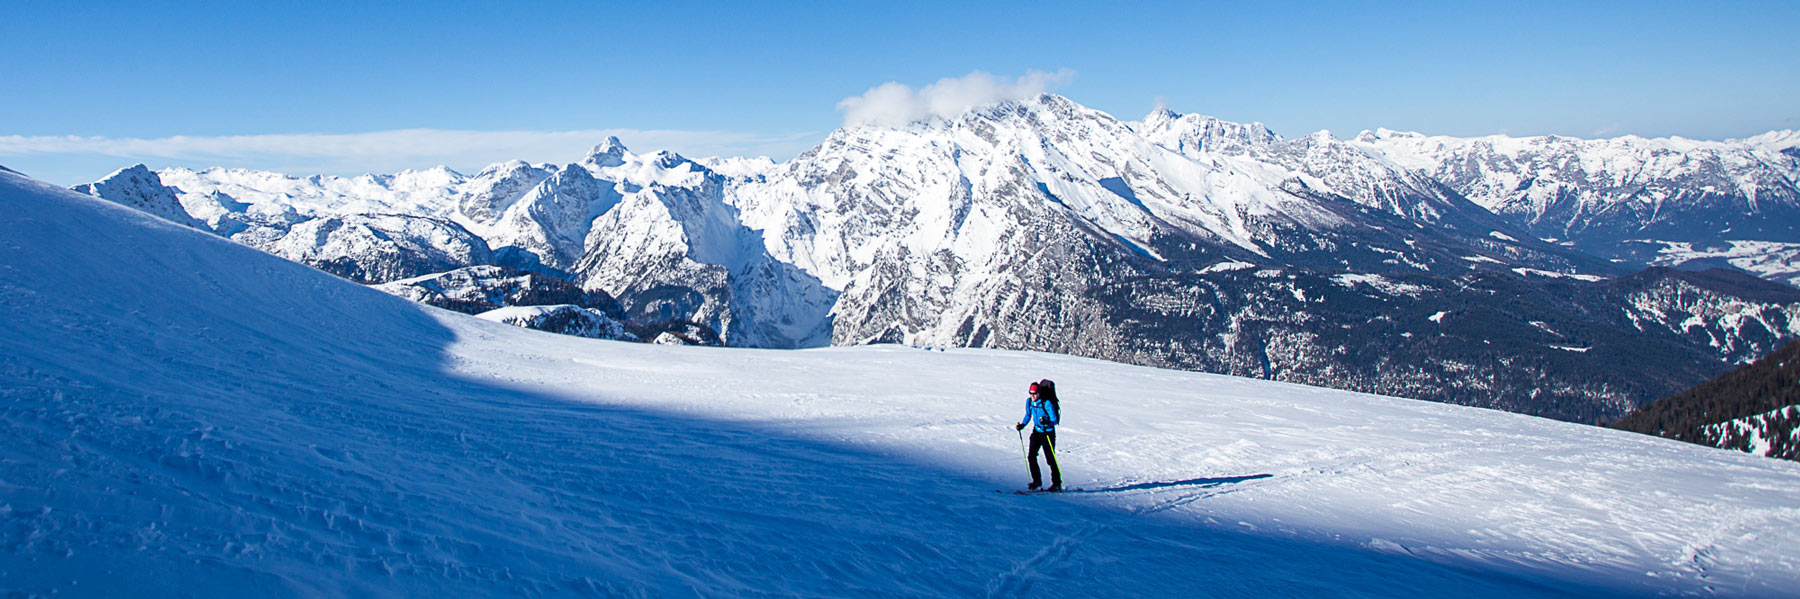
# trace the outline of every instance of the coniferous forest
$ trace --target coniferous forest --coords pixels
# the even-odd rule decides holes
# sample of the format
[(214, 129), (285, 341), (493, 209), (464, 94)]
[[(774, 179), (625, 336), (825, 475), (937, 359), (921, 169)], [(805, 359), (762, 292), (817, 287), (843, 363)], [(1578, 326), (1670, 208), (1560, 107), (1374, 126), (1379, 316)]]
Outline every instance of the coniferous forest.
[(1800, 443), (1796, 443), (1796, 429), (1800, 427), (1800, 341), (1794, 341), (1751, 364), (1737, 369), (1690, 389), (1648, 404), (1617, 422), (1615, 428), (1662, 436), (1710, 446), (1743, 451), (1754, 451), (1757, 438), (1766, 440), (1766, 448), (1755, 453), (1800, 462)]

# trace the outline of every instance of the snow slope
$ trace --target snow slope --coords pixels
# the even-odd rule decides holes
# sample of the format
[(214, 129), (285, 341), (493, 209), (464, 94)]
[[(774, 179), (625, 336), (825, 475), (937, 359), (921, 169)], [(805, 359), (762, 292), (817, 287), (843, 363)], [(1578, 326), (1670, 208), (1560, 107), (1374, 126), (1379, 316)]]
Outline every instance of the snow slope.
[[(0, 299), (7, 307), (0, 359), (0, 589), (13, 596), (1026, 596), (1507, 596), (1621, 595), (1786, 596), (1800, 584), (1800, 464), (1511, 414), (1221, 376), (1158, 370), (1048, 354), (881, 346), (792, 351), (673, 347), (598, 341), (534, 332), (410, 303), (164, 220), (3, 172), (0, 176)], [(1088, 491), (1029, 498), (991, 492), (1023, 484), (1014, 423), (1028, 379), (1057, 378), (1067, 413), (1058, 445), (1069, 485)]]

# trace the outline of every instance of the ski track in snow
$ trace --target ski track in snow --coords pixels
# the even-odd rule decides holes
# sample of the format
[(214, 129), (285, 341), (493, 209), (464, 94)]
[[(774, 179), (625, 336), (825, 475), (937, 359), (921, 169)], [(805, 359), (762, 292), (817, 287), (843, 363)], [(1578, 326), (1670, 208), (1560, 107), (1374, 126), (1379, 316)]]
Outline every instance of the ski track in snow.
[[(871, 596), (1339, 596), (1792, 595), (1800, 580), (1800, 464), (1510, 414), (1291, 385), (1019, 352), (869, 347), (792, 351), (672, 347), (587, 340), (528, 331), (413, 304), (132, 211), (0, 173), (0, 301), (10, 308), (0, 350), (0, 568), (5, 596)], [(1024, 496), (989, 491), (1025, 482), (1015, 431), (1027, 380), (1058, 379), (1067, 415), (1058, 446), (1069, 494)]]

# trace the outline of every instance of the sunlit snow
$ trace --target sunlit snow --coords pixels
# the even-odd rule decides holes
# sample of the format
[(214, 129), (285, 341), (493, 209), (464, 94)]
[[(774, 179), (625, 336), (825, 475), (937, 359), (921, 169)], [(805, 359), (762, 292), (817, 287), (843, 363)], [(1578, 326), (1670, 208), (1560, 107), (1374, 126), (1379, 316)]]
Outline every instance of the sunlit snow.
[[(1616, 431), (1485, 410), (1037, 353), (877, 346), (791, 351), (656, 346), (555, 336), (416, 305), (188, 228), (11, 174), (0, 173), (0, 297), (8, 307), (0, 367), (0, 589), (22, 596), (1428, 596), (1785, 595), (1800, 587), (1800, 464)], [(1002, 492), (1025, 484), (1016, 431), (1027, 380), (1058, 380), (1064, 413), (1057, 449), (1071, 493), (1025, 497)]]

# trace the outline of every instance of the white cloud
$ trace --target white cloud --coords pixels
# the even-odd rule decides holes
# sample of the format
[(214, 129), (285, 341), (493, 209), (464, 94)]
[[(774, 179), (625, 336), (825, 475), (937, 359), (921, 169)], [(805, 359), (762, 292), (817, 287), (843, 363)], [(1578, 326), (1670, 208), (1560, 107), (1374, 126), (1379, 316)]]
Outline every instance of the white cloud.
[(157, 168), (168, 166), (217, 166), (272, 170), (296, 174), (326, 174), (349, 175), (390, 172), (443, 165), (469, 172), (495, 162), (518, 159), (534, 162), (566, 163), (580, 160), (592, 146), (610, 136), (617, 136), (636, 153), (668, 149), (690, 157), (723, 156), (767, 156), (782, 161), (816, 144), (822, 133), (764, 134), (721, 131), (642, 130), (612, 129), (565, 131), (483, 131), (410, 129), (346, 134), (280, 134), (221, 136), (175, 136), (159, 138), (123, 138), (67, 136), (0, 136), (0, 155), (56, 160), (103, 157), (117, 158), (119, 163), (145, 162)]
[(1071, 79), (1074, 73), (1066, 68), (1053, 73), (1029, 71), (1026, 75), (1010, 81), (979, 71), (957, 78), (945, 78), (918, 90), (897, 82), (888, 82), (870, 89), (861, 95), (844, 99), (836, 106), (845, 113), (844, 126), (867, 125), (898, 127), (917, 121), (935, 118), (952, 118), (975, 108), (1007, 101), (1028, 99)]

